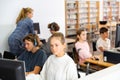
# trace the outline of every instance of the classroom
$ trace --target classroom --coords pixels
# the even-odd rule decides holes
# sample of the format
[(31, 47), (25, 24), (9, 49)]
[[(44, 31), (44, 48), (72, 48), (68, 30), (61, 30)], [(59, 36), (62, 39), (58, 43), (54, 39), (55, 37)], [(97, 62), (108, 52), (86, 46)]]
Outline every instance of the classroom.
[[(0, 0), (0, 9), (1, 13), (0, 18), (0, 35), (1, 33), (0, 42), (0, 80), (7, 80), (11, 79), (16, 80), (45, 80), (111, 80), (109, 79), (116, 80), (120, 80), (120, 76), (119, 75), (120, 71), (119, 66), (120, 68), (120, 32), (120, 0), (34, 0), (36, 1), (30, 0), (12, 0), (8, 2), (8, 0)], [(24, 16), (26, 17), (19, 18), (22, 11), (24, 11)], [(18, 68), (17, 64), (20, 68), (16, 73), (14, 70)], [(20, 45), (18, 47), (23, 48), (20, 50), (18, 50), (16, 45)], [(17, 28), (22, 24), (25, 28)], [(14, 71), (8, 71), (12, 68)], [(13, 49), (17, 49), (15, 53)], [(30, 53), (38, 53), (35, 55)], [(24, 20), (25, 22), (21, 22)], [(53, 26), (58, 26), (56, 27)], [(35, 59), (38, 58), (40, 59)], [(51, 60), (51, 65), (50, 63)]]

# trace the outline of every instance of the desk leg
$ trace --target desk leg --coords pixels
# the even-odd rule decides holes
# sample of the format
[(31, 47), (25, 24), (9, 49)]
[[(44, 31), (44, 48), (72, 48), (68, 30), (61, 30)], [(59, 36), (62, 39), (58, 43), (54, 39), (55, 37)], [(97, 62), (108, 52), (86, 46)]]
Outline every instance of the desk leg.
[(90, 63), (87, 63), (86, 71), (86, 75), (90, 74), (89, 73)]

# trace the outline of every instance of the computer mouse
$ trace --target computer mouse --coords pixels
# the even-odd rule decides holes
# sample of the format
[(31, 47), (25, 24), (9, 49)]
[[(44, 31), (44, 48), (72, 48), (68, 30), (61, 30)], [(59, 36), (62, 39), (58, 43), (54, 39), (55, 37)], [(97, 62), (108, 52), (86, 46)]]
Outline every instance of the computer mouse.
[(100, 59), (95, 57), (95, 60), (99, 60)]

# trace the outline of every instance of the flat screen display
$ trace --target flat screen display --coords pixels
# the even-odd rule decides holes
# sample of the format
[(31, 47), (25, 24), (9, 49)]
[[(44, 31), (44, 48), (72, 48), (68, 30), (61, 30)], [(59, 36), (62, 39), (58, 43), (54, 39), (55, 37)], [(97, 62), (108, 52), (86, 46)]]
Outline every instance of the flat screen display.
[(25, 80), (25, 65), (23, 61), (19, 61), (8, 59), (2, 59), (1, 57), (0, 62), (0, 80)]
[(33, 23), (34, 29), (36, 34), (40, 34), (40, 28), (39, 23)]

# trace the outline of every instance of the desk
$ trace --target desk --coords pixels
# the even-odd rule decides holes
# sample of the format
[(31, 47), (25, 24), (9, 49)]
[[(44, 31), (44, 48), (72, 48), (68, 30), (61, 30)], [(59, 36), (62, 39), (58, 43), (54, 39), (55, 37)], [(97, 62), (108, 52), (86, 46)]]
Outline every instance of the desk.
[(107, 62), (99, 61), (90, 59), (86, 59), (86, 62), (98, 65), (98, 66), (109, 67), (114, 65), (114, 64)]
[(114, 64), (107, 62), (99, 61), (90, 59), (86, 59), (86, 61), (84, 61), (88, 64), (80, 64), (81, 67), (86, 67), (86, 75), (90, 74), (88, 73), (92, 71), (92, 73), (103, 69), (114, 65)]
[(119, 76), (120, 72), (120, 64), (118, 64), (110, 67), (96, 72), (88, 75), (82, 78), (78, 79), (79, 80), (120, 80), (120, 74)]

